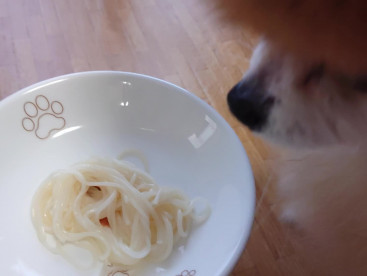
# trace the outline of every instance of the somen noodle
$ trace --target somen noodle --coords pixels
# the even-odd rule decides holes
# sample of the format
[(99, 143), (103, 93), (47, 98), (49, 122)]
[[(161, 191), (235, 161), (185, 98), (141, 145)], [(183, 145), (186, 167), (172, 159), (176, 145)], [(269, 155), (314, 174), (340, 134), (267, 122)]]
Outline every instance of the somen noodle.
[(208, 218), (210, 211), (208, 204), (199, 214), (194, 207), (196, 201), (201, 199), (190, 199), (177, 189), (158, 186), (150, 175), (128, 161), (115, 159), (94, 158), (83, 162), (76, 164), (69, 169), (56, 172), (49, 176), (41, 185), (34, 196), (32, 203), (32, 220), (38, 236), (43, 245), (53, 252), (62, 255), (77, 265), (82, 266), (77, 259), (69, 256), (65, 247), (71, 245), (88, 250), (93, 257), (93, 263), (98, 260), (109, 266), (114, 265), (126, 267), (133, 267), (146, 263), (163, 261), (170, 255), (177, 241), (188, 236), (193, 223), (200, 223)]

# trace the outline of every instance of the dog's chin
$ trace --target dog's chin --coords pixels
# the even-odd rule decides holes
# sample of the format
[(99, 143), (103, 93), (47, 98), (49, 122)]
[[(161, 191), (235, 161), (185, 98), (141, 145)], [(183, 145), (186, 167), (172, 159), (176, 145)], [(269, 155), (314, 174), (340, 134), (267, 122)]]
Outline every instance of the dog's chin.
[(332, 147), (339, 144), (333, 139), (326, 139), (322, 137), (312, 139), (308, 139), (305, 137), (300, 136), (294, 137), (280, 136), (282, 137), (269, 135), (265, 133), (260, 132), (255, 134), (257, 136), (271, 144), (278, 147), (285, 148), (291, 150), (305, 150), (322, 149)]
[(290, 133), (281, 129), (277, 130), (273, 128), (266, 124), (260, 127), (258, 125), (256, 129), (247, 126), (249, 125), (243, 124), (248, 128), (249, 128), (254, 135), (265, 141), (269, 144), (273, 146), (278, 148), (282, 148), (290, 150), (308, 150), (321, 149), (333, 147), (337, 145), (347, 145), (337, 137), (328, 132), (315, 134), (311, 136), (301, 132), (295, 131), (295, 133)]

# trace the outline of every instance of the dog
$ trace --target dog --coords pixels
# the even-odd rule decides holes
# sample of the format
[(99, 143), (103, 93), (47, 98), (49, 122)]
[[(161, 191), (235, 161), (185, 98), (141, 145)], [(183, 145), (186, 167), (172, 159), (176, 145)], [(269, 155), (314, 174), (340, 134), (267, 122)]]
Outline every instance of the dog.
[[(244, 21), (265, 33), (265, 37), (255, 49), (248, 70), (240, 82), (232, 88), (227, 97), (229, 108), (236, 118), (262, 138), (286, 149), (287, 156), (280, 160), (281, 165), (277, 167), (279, 199), (282, 203), (281, 219), (294, 225), (303, 232), (298, 238), (304, 249), (306, 258), (313, 270), (312, 275), (346, 276), (351, 275), (367, 275), (367, 65), (367, 48), (361, 50), (358, 39), (361, 45), (367, 45), (360, 24), (367, 22), (361, 15), (367, 10), (357, 11), (366, 4), (361, 1), (335, 1), (331, 0), (313, 1), (266, 1), (236, 0), (237, 4), (247, 9), (249, 16)], [(345, 24), (350, 31), (349, 40), (347, 31), (340, 29), (336, 14), (344, 13), (346, 19)], [(312, 19), (318, 22), (322, 31), (330, 31), (331, 35), (320, 36), (316, 28), (313, 34), (307, 25), (315, 26)], [(235, 19), (239, 20), (238, 11), (244, 11), (237, 7)], [(280, 18), (270, 12), (277, 12), (284, 17)], [(335, 42), (341, 42), (335, 48), (330, 48)], [(268, 4), (270, 8), (261, 10)], [(292, 39), (298, 41), (292, 44)]]
[(233, 114), (244, 124), (264, 139), (287, 148), (288, 155), (279, 168), (278, 183), (279, 196), (283, 203), (281, 219), (296, 225), (307, 233), (307, 239), (303, 240), (306, 249), (312, 258), (310, 262), (315, 268), (315, 275), (367, 275), (367, 199), (367, 90), (366, 79), (360, 76), (356, 77), (346, 76), (330, 69), (321, 63), (314, 63), (283, 52), (269, 42), (263, 40), (255, 49), (249, 69), (243, 78), (228, 94), (228, 105)]

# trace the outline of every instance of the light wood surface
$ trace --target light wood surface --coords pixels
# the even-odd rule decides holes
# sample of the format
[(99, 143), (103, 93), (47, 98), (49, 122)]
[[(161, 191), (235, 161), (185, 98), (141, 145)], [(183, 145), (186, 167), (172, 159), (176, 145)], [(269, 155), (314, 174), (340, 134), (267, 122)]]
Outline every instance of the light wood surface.
[(214, 107), (232, 126), (240, 138), (249, 155), (252, 164), (256, 182), (258, 204), (252, 234), (247, 246), (233, 272), (233, 276), (244, 275), (248, 276), (309, 275), (308, 267), (303, 264), (300, 252), (288, 234), (288, 230), (276, 219), (270, 173), (266, 166), (268, 155), (268, 147), (262, 142), (254, 137), (230, 115), (226, 103), (226, 93), (241, 77), (247, 67), (252, 50), (257, 40), (256, 35), (222, 22), (218, 17), (207, 5), (207, 1), (195, 0), (174, 1), (170, 0), (0, 0), (0, 99), (5, 97), (24, 87), (41, 80), (67, 73), (91, 70), (113, 70), (128, 71), (151, 75), (174, 83), (194, 93)]

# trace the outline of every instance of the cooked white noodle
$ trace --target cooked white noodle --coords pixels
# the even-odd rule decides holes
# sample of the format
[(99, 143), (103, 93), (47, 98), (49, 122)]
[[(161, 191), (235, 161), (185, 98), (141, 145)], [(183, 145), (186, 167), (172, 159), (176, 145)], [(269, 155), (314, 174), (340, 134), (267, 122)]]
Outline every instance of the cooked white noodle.
[(129, 162), (115, 159), (107, 159), (95, 158), (75, 165), (69, 169), (56, 172), (47, 178), (38, 189), (33, 199), (32, 206), (32, 220), (38, 236), (43, 245), (55, 253), (62, 255), (77, 265), (82, 266), (77, 259), (71, 257), (66, 253), (65, 246), (72, 245), (86, 249), (93, 255), (94, 260), (98, 260), (107, 265), (111, 264), (129, 267), (149, 262), (158, 262), (166, 259), (172, 251), (174, 244), (180, 239), (188, 236), (193, 222), (200, 223), (208, 218), (210, 210), (208, 205), (199, 215), (195, 210), (194, 206), (197, 199), (191, 200), (180, 191), (176, 189), (158, 186), (148, 174)]

